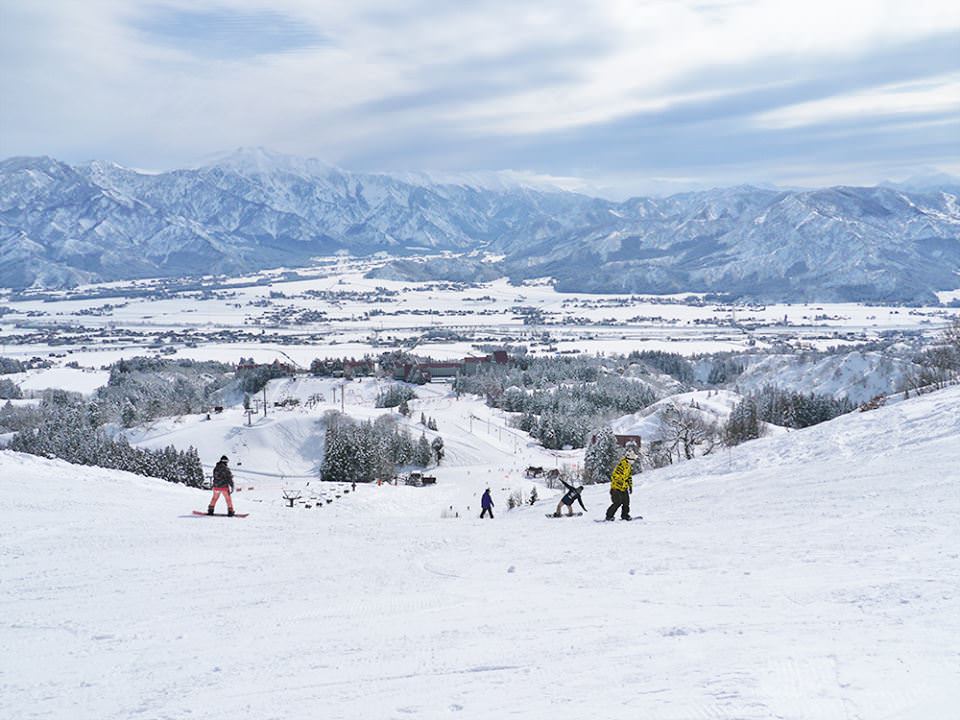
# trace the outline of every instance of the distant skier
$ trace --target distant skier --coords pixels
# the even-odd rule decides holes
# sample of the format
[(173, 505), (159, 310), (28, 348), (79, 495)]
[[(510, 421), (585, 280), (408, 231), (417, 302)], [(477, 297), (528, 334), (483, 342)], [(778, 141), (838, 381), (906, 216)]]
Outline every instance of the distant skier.
[(561, 479), (561, 482), (567, 490), (561, 499), (554, 514), (555, 517), (560, 517), (562, 508), (566, 505), (568, 517), (573, 515), (573, 502), (579, 502), (584, 512), (586, 509), (582, 501), (581, 495), (584, 488), (582, 485), (576, 487), (572, 486)]
[(228, 457), (223, 455), (213, 469), (213, 496), (207, 511), (208, 515), (213, 515), (218, 499), (222, 494), (225, 498), (228, 510), (228, 516), (234, 516), (234, 509), (231, 496), (234, 489), (234, 483), (231, 471), (228, 466)]
[(491, 496), (489, 488), (486, 488), (482, 496), (481, 501), (482, 510), (480, 518), (483, 519), (487, 513), (492, 520), (494, 518), (493, 511), (494, 503)]
[(617, 510), (621, 508), (621, 520), (632, 520), (630, 513), (630, 497), (633, 487), (632, 477), (633, 473), (633, 463), (639, 458), (635, 448), (628, 447), (625, 455), (618, 464), (611, 475), (610, 493), (612, 502), (606, 513), (606, 521), (613, 521)]

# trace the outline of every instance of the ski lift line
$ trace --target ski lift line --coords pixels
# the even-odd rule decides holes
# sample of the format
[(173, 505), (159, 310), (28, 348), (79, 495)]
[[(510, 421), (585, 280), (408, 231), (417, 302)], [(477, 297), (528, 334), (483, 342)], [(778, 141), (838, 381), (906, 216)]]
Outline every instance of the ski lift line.
[[(474, 433), (469, 429), (458, 424), (454, 423), (453, 427), (458, 429), (472, 436), (485, 443), (498, 452), (509, 452), (502, 447), (492, 442), (492, 439), (488, 439), (480, 436)], [(456, 447), (451, 445), (450, 452), (456, 453)], [(502, 441), (500, 445), (503, 445)]]
[[(234, 476), (247, 475), (253, 475), (263, 477), (281, 477), (301, 479), (316, 479), (317, 475), (297, 475), (286, 473), (275, 473), (263, 471), (252, 470), (245, 468), (232, 468), (232, 472)], [(205, 470), (209, 468), (212, 472), (213, 465), (205, 465), (202, 466)]]
[[(497, 424), (496, 427), (498, 433), (502, 432), (506, 432), (513, 435), (515, 438), (522, 439), (526, 439), (527, 435), (517, 430), (506, 425)], [(488, 418), (482, 418), (470, 412), (469, 417), (480, 422), (487, 423), (489, 429), (490, 421)], [(488, 429), (488, 433), (492, 435), (494, 430)]]

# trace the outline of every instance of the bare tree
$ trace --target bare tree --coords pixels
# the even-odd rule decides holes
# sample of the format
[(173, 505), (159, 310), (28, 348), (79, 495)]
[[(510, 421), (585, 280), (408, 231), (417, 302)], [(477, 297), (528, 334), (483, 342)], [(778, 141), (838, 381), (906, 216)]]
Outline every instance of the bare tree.
[(942, 338), (945, 344), (951, 348), (958, 357), (960, 357), (960, 315), (956, 315), (950, 325), (944, 330)]
[(941, 389), (956, 382), (960, 373), (960, 316), (956, 316), (940, 335), (938, 343), (927, 349), (918, 359), (919, 366), (902, 379), (901, 389), (905, 397)]
[(684, 407), (674, 403), (666, 406), (660, 413), (660, 419), (664, 429), (664, 442), (678, 459), (693, 459), (697, 453), (697, 448), (703, 447), (702, 455), (709, 454), (717, 444), (719, 434), (717, 425), (706, 420), (696, 406)]

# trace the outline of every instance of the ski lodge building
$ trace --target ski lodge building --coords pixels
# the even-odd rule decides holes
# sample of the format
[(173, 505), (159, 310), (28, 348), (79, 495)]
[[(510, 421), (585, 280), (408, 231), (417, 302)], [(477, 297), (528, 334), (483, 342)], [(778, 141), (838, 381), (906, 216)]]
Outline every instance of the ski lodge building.
[(459, 375), (474, 375), (483, 367), (491, 365), (508, 365), (508, 356), (506, 351), (498, 350), (491, 354), (479, 357), (468, 357), (458, 361), (434, 362), (420, 362), (406, 363), (402, 366), (397, 368), (394, 374), (394, 379), (409, 382), (430, 382), (437, 379), (453, 378)]

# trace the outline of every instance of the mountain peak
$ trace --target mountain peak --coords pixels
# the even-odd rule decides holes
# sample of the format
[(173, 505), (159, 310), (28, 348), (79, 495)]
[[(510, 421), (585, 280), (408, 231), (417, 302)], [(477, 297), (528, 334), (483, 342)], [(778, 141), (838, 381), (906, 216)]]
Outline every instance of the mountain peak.
[(56, 173), (73, 172), (73, 168), (69, 165), (61, 161), (46, 155), (40, 156), (15, 156), (0, 160), (0, 171), (7, 172), (14, 172), (22, 170), (32, 170), (47, 173)]
[(317, 159), (288, 155), (259, 146), (254, 147), (240, 147), (232, 151), (218, 155), (202, 166), (204, 167), (228, 170), (244, 175), (253, 176), (282, 172), (311, 177), (324, 176), (337, 170), (334, 166)]

